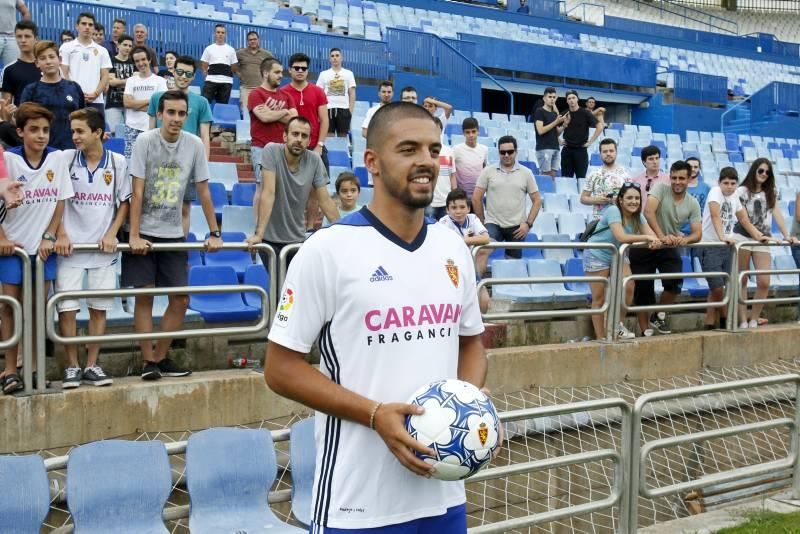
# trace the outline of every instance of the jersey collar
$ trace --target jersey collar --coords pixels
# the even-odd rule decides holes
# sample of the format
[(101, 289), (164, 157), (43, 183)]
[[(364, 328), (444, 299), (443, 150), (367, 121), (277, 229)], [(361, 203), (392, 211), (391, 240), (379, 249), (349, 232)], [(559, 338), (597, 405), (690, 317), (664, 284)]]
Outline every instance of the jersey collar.
[(381, 235), (398, 246), (410, 252), (413, 252), (420, 248), (424, 242), (427, 234), (427, 226), (429, 222), (426, 218), (418, 234), (411, 243), (406, 242), (394, 233), (387, 227), (369, 210), (367, 206), (363, 206), (359, 212)]
[(86, 167), (89, 172), (93, 174), (97, 169), (104, 168), (108, 166), (108, 159), (110, 155), (107, 149), (103, 146), (103, 152), (97, 167), (94, 169), (89, 169), (84, 153), (81, 151), (78, 152), (78, 164), (81, 166)]

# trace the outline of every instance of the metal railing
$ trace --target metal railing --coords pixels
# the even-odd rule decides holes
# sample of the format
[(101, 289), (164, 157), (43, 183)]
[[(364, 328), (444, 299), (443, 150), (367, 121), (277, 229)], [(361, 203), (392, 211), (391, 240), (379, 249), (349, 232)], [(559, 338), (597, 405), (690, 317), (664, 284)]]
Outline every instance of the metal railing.
[[(792, 468), (792, 498), (800, 498), (800, 463), (798, 459), (798, 451), (800, 424), (800, 375), (791, 374), (762, 378), (757, 378), (725, 383), (690, 387), (644, 394), (637, 399), (632, 411), (631, 444), (630, 449), (632, 456), (630, 475), (630, 503), (628, 509), (630, 516), (628, 523), (631, 533), (636, 531), (638, 520), (638, 497), (652, 498), (700, 488), (710, 485), (735, 481), (763, 474), (775, 473)], [(794, 419), (780, 418), (768, 421), (735, 425), (728, 428), (723, 428), (658, 439), (648, 442), (643, 448), (641, 442), (642, 420), (646, 417), (644, 411), (646, 406), (655, 402), (782, 384), (788, 382), (794, 383)], [(785, 426), (791, 430), (790, 455), (784, 459), (733, 469), (725, 472), (703, 476), (696, 479), (655, 488), (648, 486), (645, 463), (650, 452), (668, 447), (694, 443), (742, 434), (769, 430)]]
[(565, 283), (577, 283), (581, 282), (594, 283), (602, 283), (607, 289), (603, 305), (597, 308), (560, 310), (544, 310), (486, 313), (482, 314), (482, 318), (487, 321), (517, 319), (529, 319), (601, 315), (607, 312), (606, 323), (606, 334), (608, 339), (612, 338), (617, 320), (616, 307), (614, 303), (619, 275), (619, 260), (616, 247), (611, 243), (563, 242), (493, 242), (485, 245), (475, 246), (472, 251), (473, 259), (476, 260), (479, 252), (484, 249), (546, 249), (565, 250), (584, 249), (607, 250), (611, 251), (611, 263), (608, 277), (594, 276), (571, 276), (535, 277), (531, 276), (520, 278), (489, 278), (483, 279), (478, 283), (477, 290), (494, 285)]
[[(279, 255), (278, 264), (277, 290), (282, 290), (286, 277), (290, 260), (290, 255), (293, 256), (300, 250), (302, 244), (297, 244), (285, 245), (281, 250)], [(277, 293), (273, 293), (276, 295), (276, 303), (277, 301)]]
[(466, 480), (466, 482), (479, 482), (526, 473), (537, 472), (593, 462), (611, 460), (614, 465), (614, 474), (613, 483), (608, 496), (600, 500), (557, 509), (524, 517), (505, 520), (469, 529), (469, 534), (498, 534), (606, 509), (616, 505), (620, 505), (620, 519), (617, 525), (616, 533), (628, 534), (628, 520), (629, 490), (630, 442), (627, 438), (631, 430), (631, 409), (628, 403), (620, 398), (607, 399), (579, 402), (555, 406), (510, 411), (498, 414), (502, 423), (578, 413), (619, 408), (622, 416), (621, 443), (621, 452), (614, 449), (602, 449), (506, 466), (491, 468), (479, 472)]

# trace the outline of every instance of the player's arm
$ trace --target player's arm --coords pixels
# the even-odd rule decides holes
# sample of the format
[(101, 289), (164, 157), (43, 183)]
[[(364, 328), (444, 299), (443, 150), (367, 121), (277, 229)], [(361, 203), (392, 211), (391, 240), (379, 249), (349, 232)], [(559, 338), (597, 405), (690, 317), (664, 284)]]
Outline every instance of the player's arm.
[[(264, 368), (264, 375), (267, 385), (277, 394), (295, 401), (315, 410), (369, 427), (373, 417), (374, 428), (401, 464), (416, 474), (429, 477), (434, 469), (416, 456), (410, 449), (433, 455), (432, 451), (411, 437), (405, 429), (404, 421), (407, 414), (421, 414), (424, 410), (418, 406), (399, 403), (380, 404), (334, 383), (306, 361), (304, 354), (270, 341)], [(474, 362), (465, 367), (465, 374), (468, 366), (470, 375), (482, 379)], [(459, 364), (459, 376), (461, 376), (461, 364)]]
[(351, 86), (348, 90), (349, 103), (348, 107), (349, 111), (352, 115), (356, 101), (356, 88), (355, 86)]
[(267, 123), (282, 121), (288, 114), (288, 110), (284, 109), (280, 110), (272, 110), (264, 104), (260, 104), (252, 109), (252, 111), (256, 118), (262, 122)]
[(484, 387), (488, 367), (488, 363), (482, 343), (480, 334), (471, 336), (459, 336), (459, 349), (458, 374), (458, 379), (472, 384), (479, 388)]
[(140, 238), (140, 227), (142, 208), (145, 186), (145, 180), (140, 177), (132, 175), (132, 195), (130, 201), (129, 244), (131, 248), (131, 252), (135, 254), (145, 254), (151, 243), (146, 240)]
[(256, 213), (256, 227), (253, 235), (249, 236), (246, 241), (251, 244), (259, 244), (261, 243), (271, 216), (275, 198), (275, 186), (276, 178), (275, 171), (262, 168), (262, 179), (258, 197), (254, 206)]
[[(61, 225), (65, 201), (60, 199), (57, 203), (55, 211), (46, 229), (46, 232), (55, 235)], [(38, 255), (42, 260), (46, 260), (54, 250), (55, 244), (52, 240), (41, 239), (38, 251)]]
[(472, 208), (473, 212), (479, 219), (482, 223), (484, 221), (483, 198), (486, 190), (482, 187), (476, 186), (473, 192), (472, 201)]
[(201, 68), (204, 74), (204, 77), (207, 77), (208, 73), (208, 66), (209, 66), (208, 62), (204, 61), (201, 59), (200, 65), (201, 63)]
[(322, 105), (318, 107), (318, 115), (320, 124), (319, 131), (317, 149), (317, 151), (320, 155), (322, 152), (322, 147), (328, 134), (329, 124), (328, 109), (328, 105)]
[(672, 245), (672, 236), (666, 236), (660, 227), (657, 220), (656, 214), (660, 199), (652, 194), (648, 195), (644, 214), (646, 221), (659, 240), (663, 242), (666, 245)]
[(490, 238), (488, 233), (482, 233), (482, 234), (471, 236), (465, 237), (464, 242), (469, 246), (476, 246), (488, 244), (490, 242)]
[(21, 16), (23, 20), (31, 20), (31, 14), (27, 6), (23, 0), (17, 0), (16, 7)]
[(204, 146), (206, 159), (210, 159), (210, 130), (211, 122), (204, 122), (200, 124), (200, 137), (202, 141)]
[(592, 136), (584, 146), (587, 147), (591, 146), (599, 137), (603, 132), (605, 128), (605, 125), (602, 117), (598, 117), (595, 126), (595, 130)]
[(314, 189), (319, 203), (320, 208), (325, 216), (331, 223), (340, 220), (340, 214), (335, 203), (329, 194), (326, 186), (321, 186)]

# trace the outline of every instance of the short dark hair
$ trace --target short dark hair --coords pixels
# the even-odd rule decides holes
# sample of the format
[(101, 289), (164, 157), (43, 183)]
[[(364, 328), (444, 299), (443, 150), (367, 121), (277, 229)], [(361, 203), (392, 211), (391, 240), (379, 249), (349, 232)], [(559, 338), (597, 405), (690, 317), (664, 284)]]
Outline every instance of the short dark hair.
[(98, 110), (92, 107), (86, 107), (72, 112), (69, 116), (70, 121), (77, 120), (84, 121), (92, 132), (99, 130), (103, 131), (105, 128), (105, 120)]
[(308, 125), (311, 129), (311, 124), (309, 120), (304, 117), (298, 115), (293, 117), (286, 123), (285, 128), (285, 132), (289, 131), (291, 125), (297, 122), (303, 124)]
[(360, 182), (354, 173), (347, 171), (340, 173), (335, 181), (335, 191), (338, 193), (342, 185), (347, 182), (353, 182), (359, 192), (360, 192), (361, 188)]
[(401, 95), (401, 97), (403, 93), (410, 92), (414, 92), (416, 93), (417, 91), (415, 87), (409, 85), (402, 88), (400, 92)]
[(342, 51), (340, 48), (334, 47), (329, 50), (329, 55), (334, 52), (337, 51), (341, 54), (343, 55)]
[(123, 26), (127, 28), (127, 24), (125, 20), (121, 18), (115, 18), (112, 23), (112, 25), (118, 23), (122, 24)]
[(384, 80), (379, 84), (379, 88), (382, 87), (389, 87), (394, 88), (394, 84), (393, 81), (389, 80)]
[(543, 94), (545, 95), (552, 94), (556, 94), (556, 89), (553, 87), (546, 87)]
[(120, 44), (125, 41), (128, 40), (132, 42), (133, 43), (134, 41), (133, 37), (127, 34), (121, 34), (117, 40), (117, 43)]
[(23, 130), (29, 121), (41, 118), (45, 118), (50, 124), (54, 119), (54, 115), (50, 110), (39, 104), (31, 102), (24, 102), (18, 108), (15, 115), (17, 128)]
[(590, 100), (594, 100), (596, 103), (596, 98), (592, 96), (590, 96), (586, 98), (587, 103)]
[(105, 28), (103, 24), (98, 22), (96, 22), (94, 26), (96, 31), (100, 31), (104, 33), (105, 33)]
[(176, 59), (177, 61), (178, 54), (176, 51), (172, 50), (169, 50), (164, 53), (164, 57), (166, 60), (166, 56), (170, 54), (172, 54)]
[(74, 39), (74, 35), (72, 31), (71, 30), (67, 30), (65, 29), (59, 34), (59, 38), (62, 39), (63, 39), (63, 37), (67, 36)]
[(661, 151), (659, 147), (654, 145), (649, 145), (641, 149), (640, 157), (642, 162), (646, 162), (647, 158), (652, 157), (650, 156), (656, 155), (661, 156)]
[(167, 101), (176, 101), (180, 100), (186, 103), (188, 112), (188, 98), (186, 94), (179, 90), (170, 90), (163, 93), (159, 99), (157, 111), (162, 113), (164, 110), (166, 100)]
[(466, 191), (461, 188), (457, 187), (449, 192), (446, 198), (446, 202), (445, 206), (449, 206), (451, 202), (454, 202), (460, 200), (464, 200), (469, 206), (469, 199)]
[(687, 158), (684, 160), (688, 163), (690, 161), (697, 161), (698, 165), (702, 168), (702, 164), (700, 159), (699, 158), (694, 156), (691, 156)]
[(568, 90), (567, 90), (565, 94), (565, 97), (567, 97), (571, 95), (575, 95), (577, 99), (578, 98), (579, 98), (578, 92), (576, 90), (572, 89)]
[(610, 144), (617, 148), (617, 143), (614, 139), (610, 138), (604, 138), (604, 139), (600, 141), (599, 146), (601, 147), (605, 145), (609, 145)]
[(440, 129), (441, 130), (443, 130), (444, 127), (442, 122), (440, 118), (438, 117), (433, 117), (434, 122), (435, 122)]
[(216, 23), (214, 29), (215, 27), (215, 31), (217, 28), (221, 28), (225, 29), (225, 25), (221, 23)]
[(675, 172), (687, 171), (687, 176), (691, 176), (691, 168), (687, 162), (682, 160), (678, 160), (673, 162), (670, 168), (670, 175)]
[(180, 64), (187, 65), (191, 65), (194, 70), (198, 69), (197, 68), (197, 64), (195, 59), (191, 56), (185, 55), (181, 55), (176, 58), (175, 65)]
[(720, 169), (718, 181), (720, 182), (727, 179), (732, 179), (738, 183), (738, 174), (737, 170), (733, 167), (727, 166)]
[(426, 119), (435, 124), (430, 113), (421, 106), (413, 103), (400, 101), (387, 104), (378, 108), (371, 120), (367, 132), (367, 148), (374, 149), (379, 145), (389, 125), (400, 119), (412, 118), (415, 119)]
[(307, 54), (300, 52), (291, 55), (288, 62), (288, 66), (291, 67), (295, 63), (306, 63), (308, 67), (312, 64), (310, 58)]
[(282, 65), (276, 58), (272, 57), (268, 57), (261, 62), (260, 67), (260, 73), (262, 77), (267, 73), (270, 72), (275, 64)]
[(517, 142), (516, 138), (510, 135), (505, 135), (503, 136), (502, 136), (498, 139), (497, 144), (498, 150), (501, 144), (503, 144), (512, 143), (514, 147), (515, 151), (517, 148)]
[(141, 46), (135, 46), (132, 50), (130, 55), (132, 59), (136, 53), (145, 53), (147, 57), (148, 61), (150, 61), (151, 67), (152, 65), (152, 59), (150, 55), (150, 52), (147, 47)]
[(76, 19), (76, 24), (79, 23), (82, 18), (87, 18), (91, 20), (94, 26), (95, 24), (96, 26), (96, 19), (93, 13), (89, 12), (80, 12)]
[(248, 31), (247, 35), (246, 33), (246, 38), (249, 38), (249, 36), (254, 35), (257, 37), (259, 37), (259, 35), (256, 31), (252, 30), (250, 31)]
[(15, 24), (15, 31), (19, 31), (28, 30), (32, 31), (34, 37), (38, 37), (38, 28), (36, 24), (31, 20), (21, 20)]
[(462, 131), (469, 129), (475, 129), (479, 130), (479, 123), (477, 119), (472, 117), (466, 117), (462, 122)]

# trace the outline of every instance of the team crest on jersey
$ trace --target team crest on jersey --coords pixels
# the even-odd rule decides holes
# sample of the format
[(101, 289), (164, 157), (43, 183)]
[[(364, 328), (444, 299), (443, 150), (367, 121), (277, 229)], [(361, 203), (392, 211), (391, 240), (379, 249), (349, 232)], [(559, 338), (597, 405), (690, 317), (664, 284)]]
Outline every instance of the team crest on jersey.
[(479, 440), (482, 446), (486, 444), (488, 437), (488, 428), (485, 422), (481, 422), (477, 430)]
[(459, 282), (459, 272), (458, 267), (452, 259), (448, 258), (446, 261), (445, 269), (450, 280), (457, 289)]
[(108, 185), (110, 185), (112, 181), (113, 177), (112, 172), (108, 170), (106, 170), (103, 175), (105, 183)]
[(46, 177), (49, 182), (52, 182), (54, 178), (54, 174), (53, 170), (49, 169), (46, 172)]
[(278, 304), (278, 309), (275, 318), (275, 322), (278, 326), (285, 327), (287, 326), (295, 302), (296, 296), (294, 290), (287, 285), (284, 291), (280, 301)]

